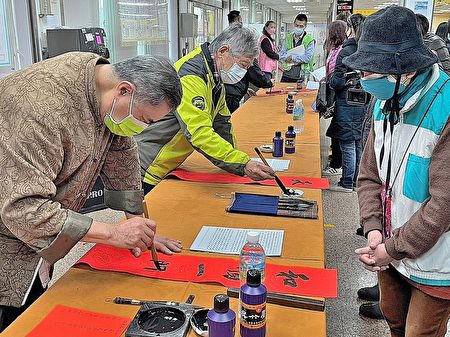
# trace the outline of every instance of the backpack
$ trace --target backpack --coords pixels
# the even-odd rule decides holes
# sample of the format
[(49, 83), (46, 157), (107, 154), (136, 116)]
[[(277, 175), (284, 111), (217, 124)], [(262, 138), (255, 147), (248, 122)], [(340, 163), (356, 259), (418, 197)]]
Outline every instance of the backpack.
[(320, 80), (318, 92), (315, 103), (316, 107), (316, 111), (319, 112), (319, 116), (325, 118), (325, 119), (330, 118), (334, 115), (335, 105), (336, 99), (334, 90), (330, 88), (328, 84), (326, 79), (321, 81)]

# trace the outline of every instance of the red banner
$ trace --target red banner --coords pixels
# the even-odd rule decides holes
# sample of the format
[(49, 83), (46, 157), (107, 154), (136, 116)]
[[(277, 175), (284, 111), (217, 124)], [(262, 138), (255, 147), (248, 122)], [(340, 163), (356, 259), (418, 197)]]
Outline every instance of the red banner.
[[(217, 283), (227, 287), (239, 287), (239, 261), (231, 258), (215, 258), (199, 256), (190, 256), (179, 254), (175, 254), (171, 256), (159, 254), (160, 262), (166, 267), (166, 271), (159, 271), (155, 268), (149, 252), (143, 253), (139, 258), (135, 258), (128, 250), (98, 244), (79, 260), (77, 264), (85, 263), (93, 269), (122, 272), (146, 277), (170, 280), (204, 283), (208, 282)], [(271, 264), (266, 264), (265, 284), (269, 291), (288, 294), (318, 297), (333, 298), (337, 297), (337, 271), (333, 269), (325, 269), (295, 266), (287, 266)]]
[[(182, 180), (198, 182), (221, 183), (229, 183), (246, 184), (253, 183), (271, 186), (277, 186), (275, 180), (254, 181), (248, 177), (243, 177), (230, 174), (218, 174), (193, 172), (181, 169), (177, 169), (168, 174), (168, 176), (174, 176)], [(302, 189), (302, 188), (329, 189), (329, 180), (326, 178), (298, 177), (294, 176), (278, 176), (285, 186)]]
[(122, 317), (99, 313), (61, 305), (56, 305), (52, 310), (30, 333), (25, 336), (30, 337), (48, 337), (53, 336), (76, 337), (118, 337), (122, 335), (132, 319), (128, 317)]

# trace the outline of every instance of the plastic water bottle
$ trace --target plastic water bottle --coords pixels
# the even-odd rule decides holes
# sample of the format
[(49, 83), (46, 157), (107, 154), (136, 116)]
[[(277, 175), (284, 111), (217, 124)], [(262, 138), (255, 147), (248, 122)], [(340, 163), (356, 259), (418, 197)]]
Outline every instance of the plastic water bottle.
[(259, 243), (259, 232), (247, 232), (247, 243), (243, 247), (240, 254), (240, 284), (241, 286), (246, 283), (247, 271), (251, 269), (256, 269), (260, 271), (261, 275), (261, 282), (264, 282), (265, 276), (265, 266), (266, 258), (265, 253), (263, 247)]
[(265, 286), (261, 284), (261, 275), (259, 270), (252, 269), (247, 272), (247, 283), (241, 286), (240, 295), (240, 308), (239, 312), (240, 322), (240, 333), (241, 337), (265, 337), (266, 333), (266, 318), (267, 314), (266, 312), (267, 290)]
[(209, 337), (234, 337), (235, 333), (236, 315), (234, 311), (229, 308), (229, 296), (220, 294), (215, 296), (214, 301), (214, 305), (213, 309), (209, 310), (207, 314), (208, 329)]
[(293, 119), (294, 131), (297, 135), (301, 134), (304, 130), (304, 109), (302, 99), (298, 99), (295, 103), (295, 104), (293, 112)]

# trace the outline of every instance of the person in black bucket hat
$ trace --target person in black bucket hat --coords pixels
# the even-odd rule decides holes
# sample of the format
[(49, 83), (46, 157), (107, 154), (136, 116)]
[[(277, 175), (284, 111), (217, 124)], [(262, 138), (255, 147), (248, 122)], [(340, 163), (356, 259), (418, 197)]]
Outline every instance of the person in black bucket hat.
[(357, 51), (342, 62), (350, 67), (362, 71), (361, 84), (366, 91), (378, 98), (374, 108), (372, 128), (363, 153), (357, 184), (361, 221), (368, 245), (355, 251), (366, 269), (377, 272), (380, 289), (380, 306), (390, 328), (392, 336), (445, 336), (450, 314), (450, 235), (448, 221), (450, 217), (450, 185), (448, 159), (450, 155), (450, 78), (438, 68), (436, 57), (424, 45), (412, 11), (404, 7), (390, 6), (371, 15), (365, 21)]

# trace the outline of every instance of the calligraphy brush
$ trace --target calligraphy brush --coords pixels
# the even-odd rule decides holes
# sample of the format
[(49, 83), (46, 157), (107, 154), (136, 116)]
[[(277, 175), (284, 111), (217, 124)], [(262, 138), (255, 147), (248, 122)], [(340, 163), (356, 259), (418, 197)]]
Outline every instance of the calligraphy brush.
[[(287, 189), (285, 186), (276, 174), (274, 172), (274, 178), (276, 182), (283, 192), (284, 193), (287, 195), (289, 195), (293, 194), (293, 192)], [(254, 149), (257, 154), (264, 164), (270, 167), (270, 166), (258, 148), (259, 147), (255, 147)]]
[[(155, 265), (156, 269), (160, 271), (164, 271), (166, 267), (162, 267), (158, 259), (155, 246), (153, 241), (153, 243), (151, 247), (149, 247), (149, 248), (151, 252), (152, 258)], [(144, 217), (148, 219), (149, 219), (149, 216), (147, 207), (146, 202), (147, 201), (143, 200), (143, 209)]]

